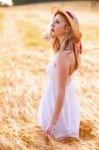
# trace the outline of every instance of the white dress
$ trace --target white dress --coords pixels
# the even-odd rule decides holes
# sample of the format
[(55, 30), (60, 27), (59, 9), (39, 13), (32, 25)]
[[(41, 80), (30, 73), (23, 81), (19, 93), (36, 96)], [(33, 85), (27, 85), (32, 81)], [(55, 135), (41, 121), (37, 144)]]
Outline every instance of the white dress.
[[(59, 117), (54, 129), (53, 134), (55, 138), (62, 139), (68, 137), (74, 137), (79, 138), (79, 134), (80, 116), (80, 104), (77, 97), (75, 90), (74, 82), (75, 71), (73, 74), (69, 76), (68, 80), (68, 84), (66, 86), (65, 96), (64, 101), (61, 112), (60, 113)], [(55, 70), (56, 68), (55, 63), (55, 59), (52, 59), (48, 64), (46, 70), (48, 77), (48, 82), (45, 90), (40, 101), (38, 111), (38, 124), (42, 129), (46, 129), (49, 126), (51, 117), (52, 117), (52, 113), (55, 107), (55, 97), (56, 93)], [(57, 56), (53, 57), (53, 58), (57, 58), (55, 57)]]

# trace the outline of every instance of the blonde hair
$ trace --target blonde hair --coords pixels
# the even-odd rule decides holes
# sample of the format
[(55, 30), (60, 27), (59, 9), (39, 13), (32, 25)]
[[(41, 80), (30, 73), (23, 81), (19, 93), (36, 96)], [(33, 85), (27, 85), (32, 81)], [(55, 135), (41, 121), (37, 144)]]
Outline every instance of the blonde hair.
[[(51, 34), (51, 33), (50, 31), (50, 35), (52, 38), (52, 43), (53, 49), (55, 53), (59, 50), (61, 49), (63, 51), (73, 51), (75, 56), (76, 62), (75, 70), (76, 69), (77, 69), (79, 65), (79, 60), (80, 60), (78, 56), (77, 50), (77, 46), (76, 45), (78, 44), (75, 43), (74, 36), (72, 30), (72, 28), (71, 28), (69, 34), (68, 32), (68, 36), (67, 34), (62, 44), (60, 46), (60, 42), (58, 38), (57, 37), (53, 37)], [(54, 17), (59, 14), (62, 15), (65, 20), (67, 24), (67, 25), (71, 27), (70, 23), (69, 22), (67, 18), (62, 12), (58, 11), (57, 11), (54, 16)]]

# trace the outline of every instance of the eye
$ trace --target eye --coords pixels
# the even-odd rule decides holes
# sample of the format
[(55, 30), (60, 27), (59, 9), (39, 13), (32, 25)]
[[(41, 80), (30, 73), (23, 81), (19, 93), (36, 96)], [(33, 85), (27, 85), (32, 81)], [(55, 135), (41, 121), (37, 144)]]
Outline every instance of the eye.
[(57, 19), (56, 22), (58, 25), (60, 23)]
[(55, 23), (59, 24), (60, 22), (57, 20), (53, 20), (53, 23)]

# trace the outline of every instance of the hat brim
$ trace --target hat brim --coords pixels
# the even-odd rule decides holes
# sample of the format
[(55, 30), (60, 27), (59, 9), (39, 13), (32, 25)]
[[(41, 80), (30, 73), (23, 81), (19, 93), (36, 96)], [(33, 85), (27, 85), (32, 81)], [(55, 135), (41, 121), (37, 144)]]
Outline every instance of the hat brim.
[(79, 29), (79, 25), (73, 18), (68, 15), (68, 13), (65, 13), (67, 12), (62, 9), (58, 7), (52, 7), (51, 10), (52, 15), (55, 15), (56, 12), (59, 11), (64, 14), (67, 18), (71, 26), (74, 36), (75, 42), (79, 42), (82, 36), (82, 35)]

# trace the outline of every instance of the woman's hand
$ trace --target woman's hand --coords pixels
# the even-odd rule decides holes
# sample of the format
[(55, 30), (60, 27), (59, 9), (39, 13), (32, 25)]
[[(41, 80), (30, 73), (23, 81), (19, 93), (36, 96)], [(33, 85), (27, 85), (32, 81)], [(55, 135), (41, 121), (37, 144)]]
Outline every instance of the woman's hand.
[(51, 38), (49, 33), (47, 32), (46, 32), (43, 34), (43, 38), (48, 42), (49, 42)]
[(53, 132), (55, 125), (50, 125), (44, 130), (43, 135), (44, 133), (44, 137), (47, 137), (49, 135), (53, 136)]

